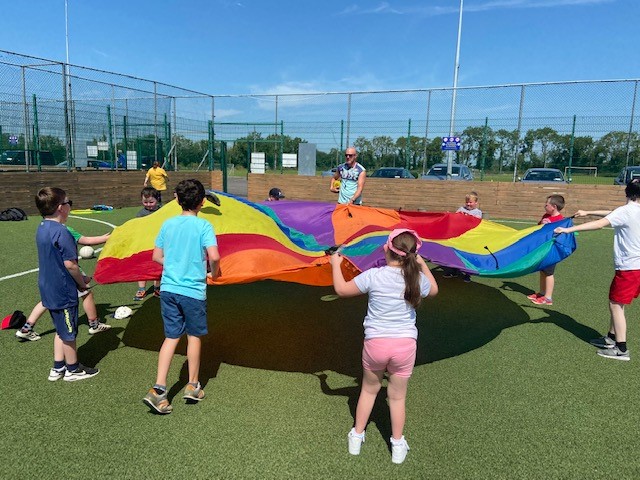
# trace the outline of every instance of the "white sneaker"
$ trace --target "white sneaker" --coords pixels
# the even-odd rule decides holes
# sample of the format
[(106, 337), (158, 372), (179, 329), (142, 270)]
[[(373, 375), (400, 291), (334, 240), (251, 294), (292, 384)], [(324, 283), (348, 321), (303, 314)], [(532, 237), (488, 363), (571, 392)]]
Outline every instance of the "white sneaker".
[(94, 327), (90, 327), (89, 330), (89, 334), (93, 335), (94, 334), (106, 331), (112, 328), (111, 327), (111, 326), (107, 324), (100, 322)]
[(66, 372), (66, 367), (63, 367), (60, 369), (51, 368), (48, 378), (49, 381), (56, 381), (64, 377)]
[(31, 330), (25, 333), (20, 330), (22, 329), (18, 329), (15, 334), (18, 339), (22, 340), (31, 341), (36, 341), (41, 339), (40, 335), (33, 330)]
[(403, 463), (406, 457), (408, 450), (410, 449), (408, 444), (403, 435), (400, 440), (396, 440), (392, 437), (390, 440), (391, 441), (392, 457), (392, 462), (395, 464), (399, 464)]
[(352, 428), (348, 435), (348, 443), (349, 453), (352, 455), (359, 455), (360, 453), (362, 443), (364, 443), (365, 439), (365, 434), (364, 430), (361, 434), (356, 434), (355, 428)]

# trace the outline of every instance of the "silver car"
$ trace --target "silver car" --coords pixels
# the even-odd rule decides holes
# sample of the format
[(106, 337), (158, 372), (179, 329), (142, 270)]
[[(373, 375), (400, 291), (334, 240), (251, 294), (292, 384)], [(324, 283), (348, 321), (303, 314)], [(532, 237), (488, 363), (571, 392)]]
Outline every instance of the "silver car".
[[(447, 180), (447, 163), (440, 163), (432, 166), (425, 176), (425, 173), (419, 178), (426, 180)], [(466, 165), (454, 164), (452, 166), (452, 174), (450, 180), (459, 181), (473, 181), (473, 174), (470, 168)]]

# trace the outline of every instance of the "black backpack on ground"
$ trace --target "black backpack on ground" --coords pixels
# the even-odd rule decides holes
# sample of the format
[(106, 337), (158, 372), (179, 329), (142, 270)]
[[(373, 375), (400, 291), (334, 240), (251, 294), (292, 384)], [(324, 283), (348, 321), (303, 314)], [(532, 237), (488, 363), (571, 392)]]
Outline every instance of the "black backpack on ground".
[(28, 217), (25, 211), (17, 207), (13, 207), (0, 212), (0, 221), (16, 221), (27, 220)]

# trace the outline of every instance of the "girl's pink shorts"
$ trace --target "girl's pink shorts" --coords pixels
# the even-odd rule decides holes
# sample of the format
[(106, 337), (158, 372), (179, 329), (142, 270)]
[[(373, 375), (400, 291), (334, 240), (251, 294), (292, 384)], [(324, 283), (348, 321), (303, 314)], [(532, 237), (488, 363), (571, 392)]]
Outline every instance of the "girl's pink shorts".
[(363, 369), (371, 371), (386, 371), (391, 374), (403, 377), (411, 377), (416, 357), (417, 343), (415, 339), (411, 338), (373, 338), (364, 341), (362, 357)]

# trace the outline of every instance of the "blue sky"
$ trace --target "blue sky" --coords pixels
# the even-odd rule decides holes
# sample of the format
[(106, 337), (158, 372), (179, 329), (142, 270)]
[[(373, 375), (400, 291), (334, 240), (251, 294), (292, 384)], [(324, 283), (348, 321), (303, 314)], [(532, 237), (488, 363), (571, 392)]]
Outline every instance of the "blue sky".
[[(156, 80), (206, 93), (221, 94), (406, 89), (452, 86), (459, 0), (366, 1), (354, 2), (333, 0), (127, 0), (69, 0), (70, 63)], [(640, 78), (639, 34), (640, 0), (465, 0), (458, 86), (549, 81)], [(65, 29), (64, 0), (32, 0), (17, 2), (2, 0), (3, 21), (0, 30), (0, 49), (63, 61), (65, 57)]]

